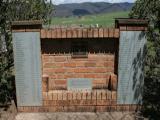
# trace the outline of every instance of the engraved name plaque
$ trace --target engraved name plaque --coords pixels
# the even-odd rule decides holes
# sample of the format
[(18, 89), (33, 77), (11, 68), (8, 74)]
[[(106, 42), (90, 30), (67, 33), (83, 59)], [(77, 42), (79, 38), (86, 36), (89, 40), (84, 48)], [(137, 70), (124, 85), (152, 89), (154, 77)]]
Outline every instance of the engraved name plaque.
[(67, 80), (67, 89), (70, 90), (92, 90), (92, 79), (82, 78), (71, 78)]

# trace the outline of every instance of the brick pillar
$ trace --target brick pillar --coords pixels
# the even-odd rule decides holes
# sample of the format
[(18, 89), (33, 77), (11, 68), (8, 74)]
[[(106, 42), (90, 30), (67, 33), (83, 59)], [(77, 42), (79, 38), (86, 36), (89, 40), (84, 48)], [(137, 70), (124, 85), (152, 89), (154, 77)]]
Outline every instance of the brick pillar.
[(17, 105), (18, 107), (31, 106), (42, 106), (43, 104), (41, 89), (42, 89), (42, 82), (41, 73), (42, 75), (41, 68), (41, 52), (40, 35), (40, 31), (42, 27), (42, 22), (37, 20), (33, 20), (35, 21), (16, 21), (12, 22), (12, 26), (11, 27), (12, 31), (13, 45), (15, 69), (16, 70), (15, 73), (16, 79), (15, 77), (17, 100)]
[(145, 58), (146, 48), (147, 39), (146, 38), (146, 33), (148, 26), (148, 20), (140, 19), (133, 19), (119, 18), (121, 19), (116, 19), (115, 23), (115, 27), (118, 28), (119, 28), (120, 32), (119, 47), (119, 51), (118, 55), (119, 59), (118, 64), (118, 84), (117, 103), (120, 104), (124, 105), (125, 104), (131, 104), (129, 105), (136, 104), (141, 104), (143, 99), (143, 95), (144, 75), (144, 70), (143, 72)]

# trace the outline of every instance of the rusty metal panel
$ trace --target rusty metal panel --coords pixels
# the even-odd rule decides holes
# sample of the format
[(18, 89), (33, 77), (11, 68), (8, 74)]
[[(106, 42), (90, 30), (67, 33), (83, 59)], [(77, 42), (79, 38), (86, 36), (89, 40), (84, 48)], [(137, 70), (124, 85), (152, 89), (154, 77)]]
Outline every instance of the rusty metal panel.
[(121, 31), (120, 34), (120, 39), (119, 54), (119, 58), (118, 77), (118, 104), (141, 104), (142, 102), (143, 89), (144, 79), (144, 75), (143, 71), (144, 67), (144, 63), (146, 47), (146, 40), (145, 33), (141, 31)]
[(41, 64), (40, 41), (40, 33), (38, 32), (17, 32), (19, 33), (14, 33), (12, 34), (13, 38), (14, 56), (15, 69), (16, 77), (16, 88), (17, 100), (18, 106), (41, 106), (42, 104), (42, 98), (41, 71)]

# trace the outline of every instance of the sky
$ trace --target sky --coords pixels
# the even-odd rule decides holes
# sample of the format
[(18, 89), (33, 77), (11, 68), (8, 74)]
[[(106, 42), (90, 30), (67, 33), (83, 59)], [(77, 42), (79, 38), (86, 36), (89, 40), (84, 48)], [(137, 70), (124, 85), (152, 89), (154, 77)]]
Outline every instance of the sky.
[(53, 4), (59, 5), (58, 4), (72, 3), (76, 3), (89, 2), (106, 2), (115, 3), (124, 2), (128, 2), (132, 3), (136, 0), (52, 0)]

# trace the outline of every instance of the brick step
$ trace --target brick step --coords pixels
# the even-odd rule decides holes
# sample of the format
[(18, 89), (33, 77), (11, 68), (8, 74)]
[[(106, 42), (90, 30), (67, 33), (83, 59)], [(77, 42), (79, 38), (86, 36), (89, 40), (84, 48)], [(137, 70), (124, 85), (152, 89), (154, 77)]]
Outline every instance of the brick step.
[(18, 111), (21, 112), (110, 112), (121, 111), (121, 112), (125, 111), (129, 112), (127, 111), (135, 111), (140, 110), (142, 106), (136, 105), (110, 105), (106, 106), (62, 106), (46, 107), (18, 107)]
[(116, 103), (116, 100), (49, 100), (51, 101), (47, 100), (49, 101), (43, 101), (43, 106), (49, 106), (47, 107), (52, 106), (74, 106), (72, 105), (77, 106), (95, 106), (99, 105), (103, 106), (110, 105), (116, 105), (117, 101)]
[(43, 99), (44, 101), (53, 100), (116, 100), (117, 98), (117, 92), (115, 91), (104, 90), (100, 90), (84, 91), (73, 91), (57, 90), (52, 90), (54, 91), (44, 92), (43, 93)]

